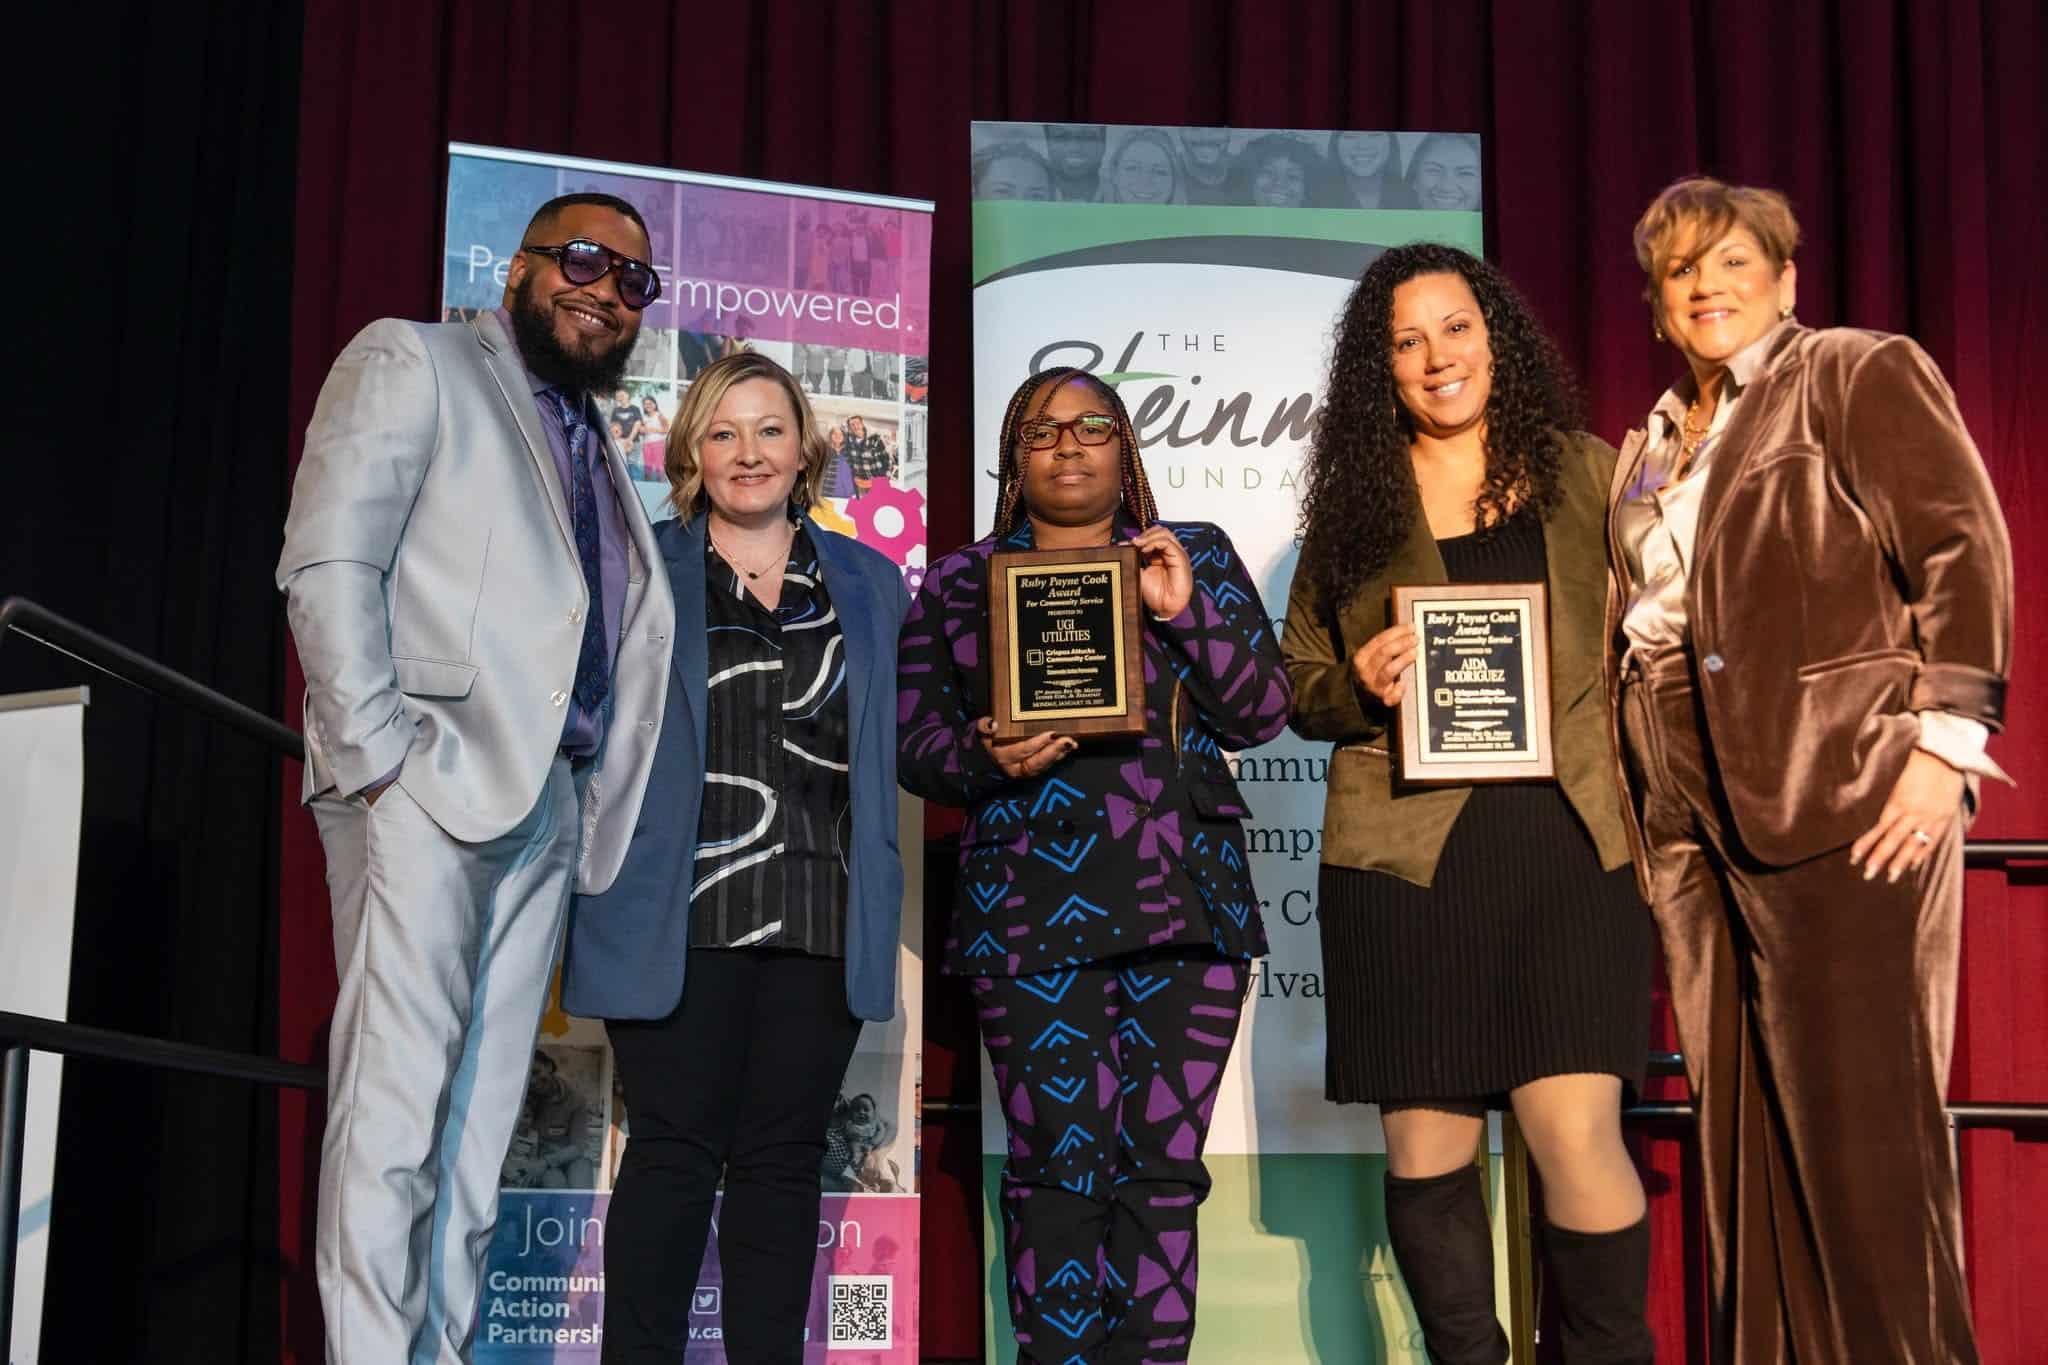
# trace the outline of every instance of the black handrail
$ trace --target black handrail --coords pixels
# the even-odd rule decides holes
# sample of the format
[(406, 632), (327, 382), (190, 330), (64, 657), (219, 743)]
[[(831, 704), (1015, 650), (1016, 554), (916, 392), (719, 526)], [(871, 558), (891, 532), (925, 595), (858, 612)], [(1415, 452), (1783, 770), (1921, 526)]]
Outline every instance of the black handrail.
[(275, 719), (228, 697), (181, 673), (23, 597), (9, 597), (0, 602), (0, 643), (10, 629), (30, 640), (77, 659), (139, 689), (177, 701), (270, 748), (281, 757), (303, 762), (304, 746), (300, 734)]
[(30, 1050), (289, 1088), (317, 1090), (326, 1088), (326, 1073), (314, 1066), (8, 1012), (0, 1013), (0, 1133), (0, 1355), (12, 1337), (16, 1247), (18, 1239)]
[[(1945, 1112), (1957, 1128), (1990, 1127), (2020, 1129), (2048, 1129), (2048, 1103), (1959, 1102), (1946, 1105)], [(1697, 1120), (1696, 1106), (1688, 1101), (1642, 1102), (1623, 1111), (1624, 1120), (1652, 1121), (1681, 1120), (1690, 1122)]]
[(1964, 848), (1965, 863), (1971, 866), (1996, 866), (2018, 861), (2048, 861), (2048, 840), (1983, 840), (1979, 841), (1966, 841)]
[[(12, 1338), (14, 1286), (30, 1050), (124, 1062), (160, 1069), (206, 1074), (276, 1086), (317, 1089), (326, 1083), (318, 1069), (298, 1064), (0, 1012), (0, 1054), (4, 1054), (4, 1074), (0, 1074), (0, 1354)], [(12, 596), (0, 601), (0, 644), (10, 631), (153, 695), (177, 702), (265, 746), (281, 758), (304, 761), (304, 744), (298, 733), (276, 720), (138, 652), (25, 598)]]
[(276, 1058), (153, 1038), (64, 1021), (0, 1011), (0, 1049), (19, 1047), (75, 1058), (89, 1058), (290, 1088), (324, 1089), (328, 1081), (325, 1072), (317, 1067)]

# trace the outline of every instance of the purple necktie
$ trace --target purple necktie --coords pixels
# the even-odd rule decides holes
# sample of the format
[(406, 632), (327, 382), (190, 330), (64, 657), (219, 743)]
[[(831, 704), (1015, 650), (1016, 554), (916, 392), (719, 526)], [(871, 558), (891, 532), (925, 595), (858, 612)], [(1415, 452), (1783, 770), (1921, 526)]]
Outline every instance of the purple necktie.
[(584, 414), (584, 404), (551, 387), (545, 390), (560, 417), (565, 434), (571, 472), (570, 498), (575, 543), (590, 598), (574, 681), (574, 697), (587, 712), (597, 713), (609, 692), (609, 665), (600, 562), (599, 523), (592, 478), (585, 454), (591, 427)]

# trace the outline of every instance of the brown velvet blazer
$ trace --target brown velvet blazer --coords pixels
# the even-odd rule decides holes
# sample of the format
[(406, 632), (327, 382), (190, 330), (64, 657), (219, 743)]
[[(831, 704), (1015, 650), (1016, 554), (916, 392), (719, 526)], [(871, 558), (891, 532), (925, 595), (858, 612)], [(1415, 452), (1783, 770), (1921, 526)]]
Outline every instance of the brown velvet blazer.
[[(1944, 709), (2000, 729), (2012, 636), (2012, 566), (2006, 528), (1987, 474), (1944, 378), (1925, 352), (1907, 337), (1850, 329), (1785, 327), (1718, 439), (1707, 475), (1685, 597), (1707, 734), (1741, 841), (1759, 860), (1782, 867), (1847, 844), (1873, 825), (1918, 739), (1917, 710)], [(1610, 518), (1606, 678), (1610, 714), (1617, 714), (1626, 571)], [(1647, 435), (1636, 429), (1625, 439), (1610, 489), (1611, 506), (1635, 478)], [(1640, 833), (1630, 800), (1627, 831), (1640, 868)]]
[[(1299, 573), (1293, 582), (1280, 647), (1294, 690), (1289, 726), (1304, 739), (1333, 741), (1323, 822), (1322, 862), (1338, 866), (1387, 872), (1424, 887), (1431, 884), (1441, 851), (1471, 789), (1464, 787), (1401, 788), (1396, 794), (1388, 745), (1393, 713), (1356, 685), (1350, 657), (1391, 623), (1390, 588), (1397, 584), (1445, 583), (1449, 577), (1417, 496), (1409, 535), (1386, 564), (1342, 605), (1327, 603)], [(1603, 867), (1618, 868), (1629, 859), (1601, 673), (1606, 637), (1601, 621), (1606, 589), (1604, 520), (1616, 452), (1604, 442), (1586, 433), (1567, 433), (1562, 456), (1558, 505), (1545, 522), (1552, 678), (1552, 743), (1559, 784), (1594, 839)]]

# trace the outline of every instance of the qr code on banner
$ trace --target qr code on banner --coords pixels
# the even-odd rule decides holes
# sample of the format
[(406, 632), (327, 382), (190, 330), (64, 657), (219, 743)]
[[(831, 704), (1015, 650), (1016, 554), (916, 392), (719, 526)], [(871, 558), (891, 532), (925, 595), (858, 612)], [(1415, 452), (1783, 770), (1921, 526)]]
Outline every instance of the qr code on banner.
[(886, 1349), (892, 1345), (892, 1276), (838, 1276), (828, 1276), (829, 1300), (828, 1349)]

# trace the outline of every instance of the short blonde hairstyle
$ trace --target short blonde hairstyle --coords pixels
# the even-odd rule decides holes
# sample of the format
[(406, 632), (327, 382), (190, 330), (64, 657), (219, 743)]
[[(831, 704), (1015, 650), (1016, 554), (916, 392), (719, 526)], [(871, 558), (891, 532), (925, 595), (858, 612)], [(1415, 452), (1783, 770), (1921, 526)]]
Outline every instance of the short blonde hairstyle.
[(739, 351), (709, 363), (688, 387), (669, 430), (663, 469), (672, 489), (667, 502), (686, 523), (706, 510), (708, 503), (698, 451), (721, 401), (735, 385), (764, 378), (780, 385), (788, 399), (795, 418), (802, 468), (791, 496), (792, 507), (807, 512), (820, 505), (830, 452), (825, 436), (800, 386), (784, 367), (766, 355), (751, 351)]
[(1675, 180), (1653, 199), (1634, 227), (1633, 242), (1637, 263), (1646, 275), (1645, 298), (1655, 306), (1661, 279), (1675, 261), (1692, 264), (1737, 226), (1748, 230), (1779, 273), (1799, 246), (1800, 229), (1787, 197), (1775, 189), (1730, 185), (1711, 177), (1697, 176)]

